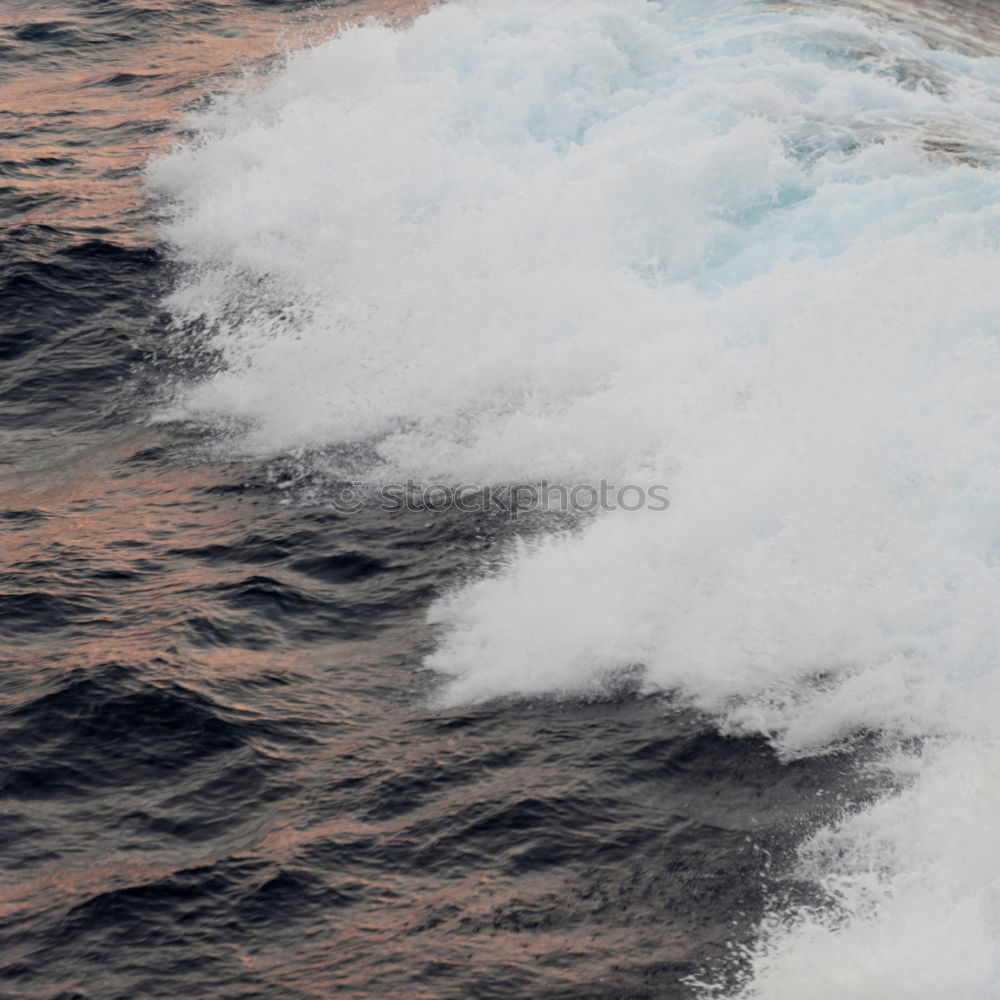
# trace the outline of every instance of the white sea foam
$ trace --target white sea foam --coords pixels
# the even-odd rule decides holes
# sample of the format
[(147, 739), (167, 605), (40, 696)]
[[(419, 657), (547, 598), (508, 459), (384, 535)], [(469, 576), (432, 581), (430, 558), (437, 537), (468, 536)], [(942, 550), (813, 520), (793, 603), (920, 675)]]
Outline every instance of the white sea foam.
[(733, 731), (766, 733), (783, 754), (814, 753), (862, 730), (929, 740), (920, 755), (899, 759), (905, 790), (821, 833), (803, 849), (802, 869), (827, 888), (840, 910), (773, 915), (765, 924), (746, 998), (991, 998), (1000, 990), (1000, 881), (991, 853), (1000, 832), (1000, 754), (992, 740), (999, 704), (1000, 510), (1000, 181), (990, 151), (1000, 144), (1000, 63), (959, 55), (842, 14), (767, 8), (755, 3), (646, 3), (639, 0), (483, 0), (438, 7), (406, 31), (371, 25), (289, 58), (269, 80), (216, 103), (192, 122), (199, 138), (151, 165), (149, 182), (171, 210), (163, 231), (188, 271), (169, 304), (181, 320), (206, 319), (218, 372), (182, 389), (164, 417), (240, 423), (232, 448), (255, 454), (363, 442), (378, 453), (370, 477), (484, 482), (609, 480), (671, 484), (669, 511), (606, 514), (578, 533), (520, 547), (501, 573), (455, 592), (432, 609), (443, 640), (429, 664), (450, 678), (448, 701), (594, 690), (616, 669), (641, 667), (650, 688), (671, 690)]

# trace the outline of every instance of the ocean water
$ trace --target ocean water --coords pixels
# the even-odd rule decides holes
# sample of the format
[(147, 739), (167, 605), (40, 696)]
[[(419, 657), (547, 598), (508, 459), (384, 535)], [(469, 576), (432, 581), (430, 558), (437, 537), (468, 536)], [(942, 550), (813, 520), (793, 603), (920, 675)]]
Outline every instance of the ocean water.
[(0, 12), (0, 435), (0, 790), (0, 996), (15, 998), (523, 998), (527, 1000), (995, 1000), (1000, 993), (1000, 745), (1000, 634), (1000, 16), (990, 2), (709, 0), (469, 0), (324, 4), (238, 0), (7, 0)]

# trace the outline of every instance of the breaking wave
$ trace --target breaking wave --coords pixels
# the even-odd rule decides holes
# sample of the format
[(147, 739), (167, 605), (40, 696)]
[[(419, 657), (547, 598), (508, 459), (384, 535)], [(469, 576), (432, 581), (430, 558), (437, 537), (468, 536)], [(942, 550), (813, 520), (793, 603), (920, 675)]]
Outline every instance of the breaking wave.
[(861, 734), (879, 734), (896, 791), (817, 834), (802, 847), (800, 865), (830, 902), (766, 919), (742, 995), (747, 998), (995, 998), (1000, 971), (1000, 882), (993, 855), (1000, 824), (1000, 755), (993, 734), (1000, 703), (997, 609), (1000, 604), (1000, 330), (1000, 61), (930, 44), (876, 17), (782, 4), (621, 0), (478, 1), (442, 5), (403, 29), (373, 23), (289, 57), (268, 77), (216, 101), (191, 122), (196, 137), (150, 165), (149, 184), (165, 205), (163, 232), (185, 269), (170, 302), (184, 343), (214, 359), (208, 375), (182, 385), (160, 416), (226, 427), (233, 455), (306, 454), (337, 476), (350, 448), (369, 479), (669, 483), (670, 510), (608, 513), (578, 531), (520, 545), (500, 571), (440, 599), (431, 613), (442, 638), (428, 664), (448, 678), (446, 701), (597, 691), (615, 671), (641, 669), (644, 682), (713, 715), (724, 731), (765, 734), (787, 756), (822, 753)]

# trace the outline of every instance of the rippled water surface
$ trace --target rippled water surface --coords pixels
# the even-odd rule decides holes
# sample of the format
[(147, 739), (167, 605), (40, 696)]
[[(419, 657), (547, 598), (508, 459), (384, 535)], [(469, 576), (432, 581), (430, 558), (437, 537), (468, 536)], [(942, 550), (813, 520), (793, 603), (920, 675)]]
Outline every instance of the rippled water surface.
[[(992, 5), (568, 2), (349, 3), (7, 0), (0, 11), (0, 769), (0, 995), (21, 998), (453, 998), (928, 997), (961, 966), (963, 1000), (993, 997), (1000, 894), (976, 863), (996, 837), (989, 735), (971, 705), (992, 705), (994, 390), (1000, 70)], [(346, 481), (591, 482), (602, 476), (671, 483), (670, 519), (484, 513), (337, 509)], [(908, 984), (891, 969), (934, 950), (939, 964)], [(943, 911), (958, 914), (930, 950), (921, 937)], [(982, 834), (950, 855), (951, 823)], [(887, 899), (899, 894), (915, 922), (903, 925)], [(884, 434), (851, 422), (868, 408)]]
[(434, 712), (417, 671), (429, 640), (421, 615), (431, 596), (504, 535), (496, 526), (457, 518), (353, 516), (281, 506), (281, 494), (240, 467), (184, 466), (141, 432), (106, 430), (102, 446), (5, 491), (4, 691), (4, 982), (14, 996), (595, 996), (675, 996), (679, 979), (718, 955), (731, 936), (745, 934), (762, 905), (772, 854), (829, 809), (848, 772), (837, 760), (780, 766), (762, 741), (722, 739), (697, 719), (628, 695), (586, 703), (521, 703)]

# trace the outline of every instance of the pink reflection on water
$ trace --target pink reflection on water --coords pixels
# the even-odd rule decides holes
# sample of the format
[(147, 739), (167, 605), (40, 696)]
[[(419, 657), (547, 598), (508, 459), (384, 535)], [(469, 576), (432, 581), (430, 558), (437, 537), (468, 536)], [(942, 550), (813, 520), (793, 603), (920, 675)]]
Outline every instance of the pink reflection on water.
[[(5, 156), (23, 202), (12, 221), (111, 236), (114, 242), (132, 244), (150, 239), (149, 223), (138, 173), (149, 156), (164, 149), (173, 139), (169, 128), (188, 101), (227, 86), (226, 74), (259, 63), (281, 47), (311, 45), (348, 26), (372, 18), (402, 22), (425, 11), (432, 0), (363, 0), (343, 8), (311, 10), (291, 23), (261, 9), (231, 6), (210, 34), (187, 26), (173, 35), (170, 28), (154, 30), (147, 42), (100, 40), (105, 42), (60, 52), (58, 64), (39, 71), (34, 59), (0, 76), (0, 127), (20, 135)], [(20, 2), (4, 12), (10, 32), (41, 22), (79, 29), (84, 35), (94, 27), (80, 21), (77, 9)], [(146, 5), (147, 11), (169, 14), (176, 4), (164, 0)]]

